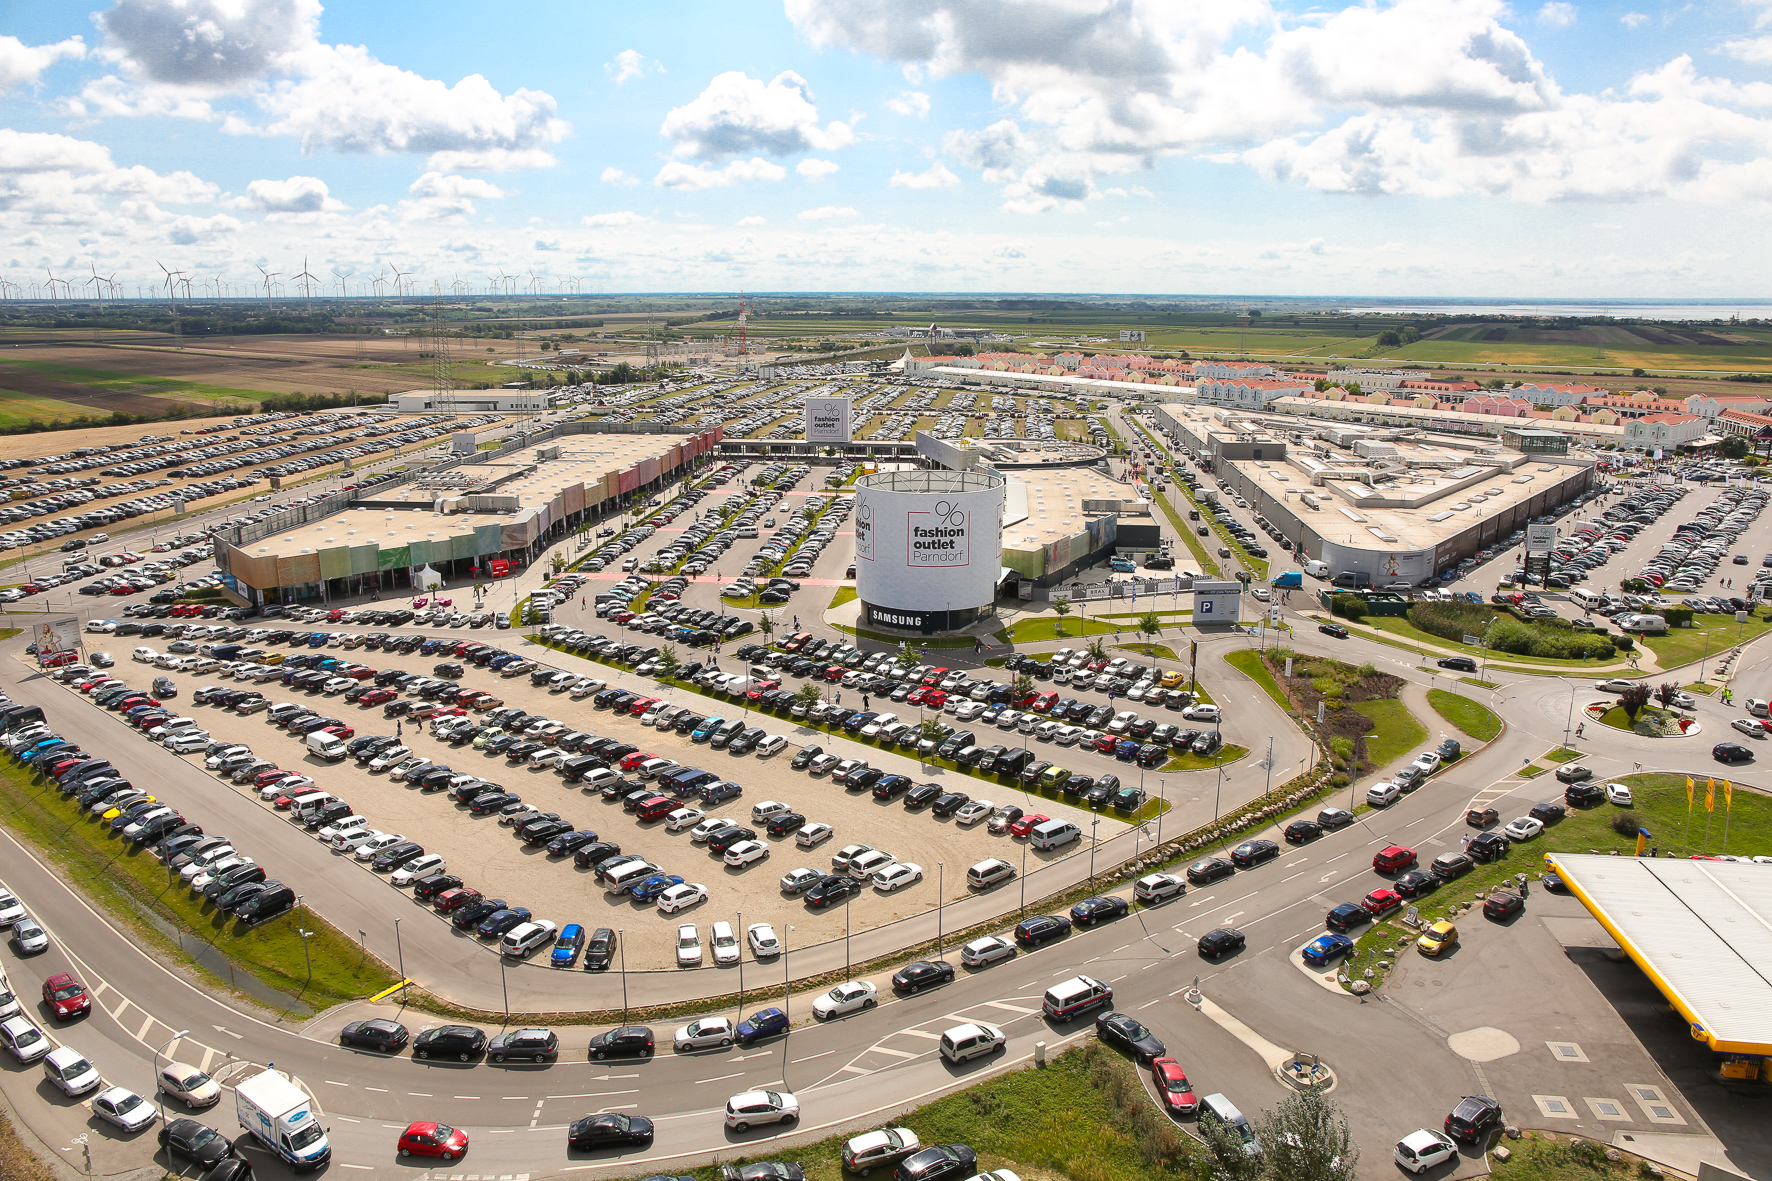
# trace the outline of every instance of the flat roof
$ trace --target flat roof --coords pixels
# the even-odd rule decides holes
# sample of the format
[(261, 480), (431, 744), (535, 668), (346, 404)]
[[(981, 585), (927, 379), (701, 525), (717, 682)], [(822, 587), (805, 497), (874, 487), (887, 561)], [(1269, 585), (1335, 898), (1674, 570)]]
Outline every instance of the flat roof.
[(1004, 550), (1033, 550), (1084, 532), (1088, 524), (1082, 506), (1084, 500), (1132, 501), (1139, 498), (1133, 486), (1115, 481), (1090, 468), (1070, 467), (1046, 469), (1017, 469), (1004, 473), (1010, 482), (1002, 539)]
[(1554, 853), (1545, 858), (1570, 889), (1689, 1022), (1693, 1036), (1721, 1052), (1772, 1056), (1772, 866), (1742, 862)]
[(937, 366), (921, 370), (920, 374), (935, 374), (945, 381), (974, 382), (986, 384), (1003, 384), (1026, 383), (1029, 387), (1050, 386), (1052, 394), (1060, 396), (1097, 391), (1150, 395), (1163, 392), (1175, 397), (1192, 399), (1197, 393), (1193, 384), (1167, 386), (1156, 383), (1142, 383), (1082, 377), (1070, 374), (1062, 375), (1018, 373), (991, 369), (950, 366)]

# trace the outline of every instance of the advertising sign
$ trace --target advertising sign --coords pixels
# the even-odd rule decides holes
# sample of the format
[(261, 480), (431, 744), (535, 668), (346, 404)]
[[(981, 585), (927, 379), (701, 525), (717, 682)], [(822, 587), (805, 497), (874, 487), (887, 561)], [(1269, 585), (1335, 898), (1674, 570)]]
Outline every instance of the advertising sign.
[(976, 473), (889, 472), (863, 477), (858, 483), (854, 522), (858, 597), (867, 605), (904, 612), (964, 610), (983, 607), (992, 601), (1001, 573), (1000, 524), (1005, 495), (1003, 477)]
[(847, 443), (851, 441), (851, 399), (846, 397), (813, 397), (807, 399), (805, 407), (804, 434), (805, 441), (819, 443)]
[(1553, 523), (1533, 523), (1526, 526), (1526, 552), (1530, 554), (1547, 552), (1553, 549), (1557, 542), (1557, 526)]
[(48, 656), (77, 650), (80, 644), (79, 621), (71, 616), (57, 619), (47, 620), (36, 626), (33, 637), (37, 656), (40, 663)]
[(955, 568), (969, 565), (970, 519), (964, 507), (954, 499), (936, 500), (928, 510), (912, 510), (906, 513), (906, 564), (911, 567), (930, 568)]
[(1196, 626), (1215, 624), (1236, 624), (1239, 620), (1239, 609), (1243, 587), (1239, 581), (1201, 580), (1193, 582), (1194, 610), (1193, 621)]

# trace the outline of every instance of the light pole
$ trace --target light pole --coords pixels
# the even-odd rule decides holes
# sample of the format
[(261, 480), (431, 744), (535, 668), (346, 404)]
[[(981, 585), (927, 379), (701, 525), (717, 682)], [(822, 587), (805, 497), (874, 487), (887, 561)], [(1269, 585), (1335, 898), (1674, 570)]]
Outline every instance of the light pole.
[(316, 932), (305, 930), (298, 925), (298, 933), (301, 938), (307, 970), (307, 980), (304, 989), (311, 984), (311, 954), (308, 941)]
[(1159, 777), (1160, 799), (1156, 837), (1156, 845), (1159, 850), (1162, 843), (1161, 833), (1163, 814), (1166, 810), (1166, 781)]
[(852, 896), (845, 899), (845, 954), (846, 958), (845, 973), (846, 981), (850, 980), (852, 967), (851, 954), (851, 908)]
[(943, 919), (943, 909), (945, 894), (944, 888), (945, 880), (945, 863), (938, 861), (938, 923), (937, 956), (938, 960), (942, 957)]
[(1022, 847), (1022, 863), (1020, 875), (1021, 891), (1020, 911), (1021, 917), (1025, 918), (1025, 901), (1027, 874), (1026, 861), (1028, 844), (1024, 843)]
[(1573, 708), (1575, 697), (1575, 682), (1566, 677), (1559, 676), (1558, 679), (1568, 685), (1570, 696), (1566, 719), (1565, 736), (1561, 749), (1569, 749), (1572, 743), (1571, 739), (1573, 726)]
[(155, 1087), (157, 1095), (160, 1099), (160, 1116), (163, 1127), (165, 1122), (164, 1095), (164, 1089), (159, 1086), (158, 1077), (158, 1061), (163, 1056), (171, 1057), (167, 1052), (172, 1044), (189, 1035), (190, 1030), (186, 1029), (176, 1033), (164, 1043), (156, 1049), (153, 1060), (153, 1069), (156, 1076)]
[(403, 920), (399, 917), (395, 917), (394, 921), (396, 932), (397, 955), (398, 959), (400, 974), (403, 980), (407, 979), (403, 965), (403, 946), (401, 940), (401, 935), (400, 924)]
[[(737, 1008), (742, 1014), (744, 989), (743, 976), (743, 961), (744, 943), (741, 942), (738, 963), (739, 987)], [(741, 940), (748, 942), (742, 919), (742, 912), (736, 912), (739, 932)]]
[(625, 929), (618, 929), (618, 947), (620, 956), (624, 1018), (623, 1025), (628, 1025), (629, 1015), (629, 1009), (625, 962)]
[(1090, 885), (1092, 891), (1094, 887), (1096, 847), (1098, 842), (1097, 831), (1099, 824), (1099, 817), (1092, 819), (1091, 836)]
[(783, 1044), (783, 1081), (786, 1086), (786, 1071), (788, 1063), (788, 1044), (791, 1033), (791, 979), (788, 965), (789, 947), (788, 935), (796, 930), (795, 926), (788, 924), (782, 938), (782, 959), (784, 967), (784, 994), (783, 1011), (785, 1022)]

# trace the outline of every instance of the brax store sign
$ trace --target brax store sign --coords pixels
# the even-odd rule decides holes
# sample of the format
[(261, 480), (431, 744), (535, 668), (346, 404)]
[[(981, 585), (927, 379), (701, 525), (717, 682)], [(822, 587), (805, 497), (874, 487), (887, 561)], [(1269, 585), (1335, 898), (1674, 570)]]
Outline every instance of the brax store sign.
[(970, 516), (956, 503), (948, 500), (938, 500), (931, 511), (907, 512), (907, 566), (926, 568), (955, 568), (969, 565), (968, 525)]

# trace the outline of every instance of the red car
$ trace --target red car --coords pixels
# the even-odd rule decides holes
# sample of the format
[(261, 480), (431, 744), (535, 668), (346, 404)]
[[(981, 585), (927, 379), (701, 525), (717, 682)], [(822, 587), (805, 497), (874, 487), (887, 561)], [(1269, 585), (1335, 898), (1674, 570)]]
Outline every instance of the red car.
[(923, 701), (924, 705), (932, 709), (940, 709), (951, 695), (946, 691), (931, 689), (926, 694)]
[(378, 705), (397, 698), (397, 691), (383, 687), (372, 690), (358, 699), (363, 706), (371, 706)]
[(465, 1131), (434, 1122), (413, 1122), (399, 1138), (398, 1151), (400, 1156), (434, 1156), (446, 1161), (452, 1161), (465, 1154), (470, 1139)]
[(356, 666), (340, 674), (348, 678), (361, 681), (373, 678), (376, 674), (377, 670), (363, 666)]
[(658, 757), (654, 754), (647, 752), (635, 752), (622, 758), (618, 766), (621, 771), (633, 771), (643, 763)]
[(660, 699), (647, 697), (642, 697), (626, 706), (626, 712), (631, 716), (640, 717), (643, 713)]
[(931, 690), (926, 687), (919, 687), (906, 696), (906, 705), (918, 705), (923, 704), (927, 695)]
[(1172, 1115), (1190, 1115), (1195, 1113), (1198, 1105), (1197, 1097), (1182, 1067), (1176, 1059), (1167, 1056), (1154, 1058), (1151, 1062), (1152, 1076), (1156, 1091), (1167, 1109)]
[(256, 788), (263, 788), (282, 779), (292, 777), (294, 772), (282, 769), (272, 768), (257, 773), (254, 777), (252, 785)]
[(1369, 893), (1360, 903), (1360, 907), (1375, 917), (1381, 917), (1400, 907), (1403, 903), (1402, 897), (1393, 890), (1386, 888), (1380, 888)]
[(1009, 830), (1012, 836), (1019, 837), (1027, 837), (1035, 827), (1046, 822), (1052, 818), (1043, 814), (1025, 815), (1012, 823)]
[(921, 684), (928, 686), (935, 686), (948, 675), (950, 671), (946, 666), (932, 670), (921, 679)]
[(747, 698), (751, 701), (758, 701), (764, 693), (772, 691), (781, 687), (780, 680), (766, 679), (756, 682), (747, 692)]
[(90, 1012), (91, 1000), (85, 987), (67, 972), (50, 976), (43, 984), (42, 993), (45, 1004), (49, 1005), (58, 1021), (65, 1021)]
[(457, 887), (443, 892), (436, 897), (433, 904), (436, 911), (440, 913), (449, 913), (469, 904), (480, 900), (483, 896), (480, 891), (470, 887)]
[(1047, 691), (1037, 694), (1028, 706), (1033, 712), (1048, 713), (1056, 705), (1060, 697), (1055, 691)]
[(1398, 845), (1392, 845), (1383, 849), (1374, 856), (1373, 863), (1374, 870), (1381, 873), (1397, 873), (1414, 866), (1417, 862), (1416, 850)]
[(322, 728), (321, 732), (331, 734), (341, 739), (349, 739), (355, 736), (354, 728), (341, 723), (341, 724), (327, 726)]

